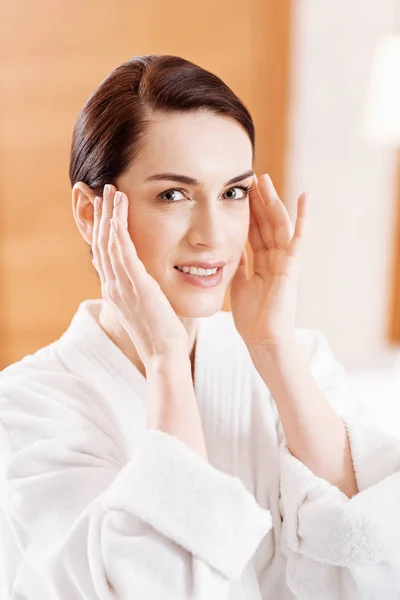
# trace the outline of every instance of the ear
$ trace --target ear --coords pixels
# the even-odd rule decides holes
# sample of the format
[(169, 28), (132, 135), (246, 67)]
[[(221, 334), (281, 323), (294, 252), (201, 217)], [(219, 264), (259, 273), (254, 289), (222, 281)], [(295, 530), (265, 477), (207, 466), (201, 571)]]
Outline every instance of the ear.
[(72, 209), (74, 218), (80, 233), (87, 244), (91, 245), (92, 243), (93, 220), (94, 210), (94, 200), (97, 194), (86, 184), (82, 182), (77, 182), (72, 189)]

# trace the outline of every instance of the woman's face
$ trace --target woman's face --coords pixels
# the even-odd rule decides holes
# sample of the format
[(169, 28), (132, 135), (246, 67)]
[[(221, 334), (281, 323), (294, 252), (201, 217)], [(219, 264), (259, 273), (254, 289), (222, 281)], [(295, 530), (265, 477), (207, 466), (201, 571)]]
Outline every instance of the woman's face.
[[(247, 238), (249, 226), (249, 205), (248, 192), (237, 187), (241, 185), (250, 186), (252, 179), (252, 148), (247, 134), (236, 121), (228, 117), (201, 112), (154, 115), (143, 140), (140, 156), (116, 182), (116, 188), (127, 194), (129, 201), (128, 229), (139, 256), (148, 271), (157, 281), (179, 317), (193, 318), (210, 316), (221, 310), (228, 285), (236, 271)], [(174, 267), (195, 261), (213, 262), (224, 261), (221, 284), (213, 287), (195, 286)], [(171, 174), (193, 179), (193, 182), (182, 182)], [(228, 181), (239, 176), (240, 181), (227, 185)]]
[[(150, 274), (156, 279), (178, 316), (189, 318), (209, 316), (221, 310), (228, 285), (236, 271), (247, 238), (249, 225), (249, 201), (247, 192), (237, 187), (241, 185), (250, 186), (252, 179), (252, 148), (247, 134), (236, 121), (228, 117), (198, 112), (155, 115), (142, 142), (141, 153), (126, 173), (115, 182), (117, 189), (127, 194), (129, 201), (128, 229), (139, 256)], [(194, 261), (224, 261), (221, 284), (213, 287), (195, 286), (174, 267)], [(193, 179), (191, 183), (180, 181), (171, 174)], [(241, 180), (227, 185), (228, 181), (239, 176)]]

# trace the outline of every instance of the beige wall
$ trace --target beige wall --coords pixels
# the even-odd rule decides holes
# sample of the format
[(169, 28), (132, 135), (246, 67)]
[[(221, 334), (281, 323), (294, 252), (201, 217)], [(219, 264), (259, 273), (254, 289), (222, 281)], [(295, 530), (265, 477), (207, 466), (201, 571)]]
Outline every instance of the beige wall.
[(286, 194), (291, 202), (304, 189), (310, 189), (312, 214), (305, 264), (299, 294), (298, 325), (319, 329), (326, 335), (338, 357), (349, 366), (380, 359), (385, 353), (390, 287), (394, 218), (394, 153), (390, 150), (366, 140), (362, 130), (362, 113), (366, 99), (370, 63), (375, 45), (382, 35), (395, 30), (397, 0), (298, 0), (293, 4), (292, 90)]

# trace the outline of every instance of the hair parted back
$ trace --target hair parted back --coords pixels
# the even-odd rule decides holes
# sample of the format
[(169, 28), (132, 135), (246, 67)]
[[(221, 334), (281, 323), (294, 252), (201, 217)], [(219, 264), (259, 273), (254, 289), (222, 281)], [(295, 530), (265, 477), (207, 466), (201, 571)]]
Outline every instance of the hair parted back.
[(181, 57), (169, 55), (145, 55), (135, 57), (115, 68), (99, 85), (89, 98), (81, 110), (74, 128), (72, 140), (69, 173), (71, 186), (80, 181), (86, 183), (96, 194), (101, 195), (105, 184), (114, 183), (129, 167), (140, 153), (141, 140), (146, 132), (146, 123), (150, 120), (152, 113), (189, 112), (204, 110), (234, 118), (248, 134), (255, 158), (255, 134), (253, 120), (247, 108), (231, 89), (217, 76), (197, 65)]

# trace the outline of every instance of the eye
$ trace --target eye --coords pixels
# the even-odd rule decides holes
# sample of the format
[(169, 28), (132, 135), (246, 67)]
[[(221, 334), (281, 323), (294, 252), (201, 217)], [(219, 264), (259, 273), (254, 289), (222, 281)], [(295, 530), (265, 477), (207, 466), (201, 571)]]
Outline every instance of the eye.
[[(157, 200), (161, 202), (168, 203), (176, 203), (181, 200), (187, 198), (185, 195), (185, 191), (178, 188), (172, 188), (162, 192), (162, 193), (157, 196)], [(230, 196), (226, 199), (231, 200), (242, 200), (246, 199), (250, 191), (251, 186), (239, 185), (241, 186), (236, 186), (226, 191), (225, 194), (230, 194)], [(237, 194), (236, 190), (240, 190), (243, 192), (241, 196)], [(185, 198), (180, 198), (175, 195), (180, 194)]]
[(157, 196), (157, 200), (161, 202), (173, 203), (177, 202), (183, 198), (176, 198), (175, 195), (176, 193), (184, 195), (184, 190), (177, 189), (173, 188), (175, 189), (169, 189), (163, 192)]
[[(239, 186), (236, 186), (226, 191), (225, 194), (235, 193), (229, 197), (227, 198), (230, 200), (241, 200), (246, 199), (250, 191), (251, 187), (252, 186), (247, 186), (243, 185)], [(241, 190), (245, 193), (240, 196), (237, 197), (236, 192), (234, 193), (235, 190)]]

